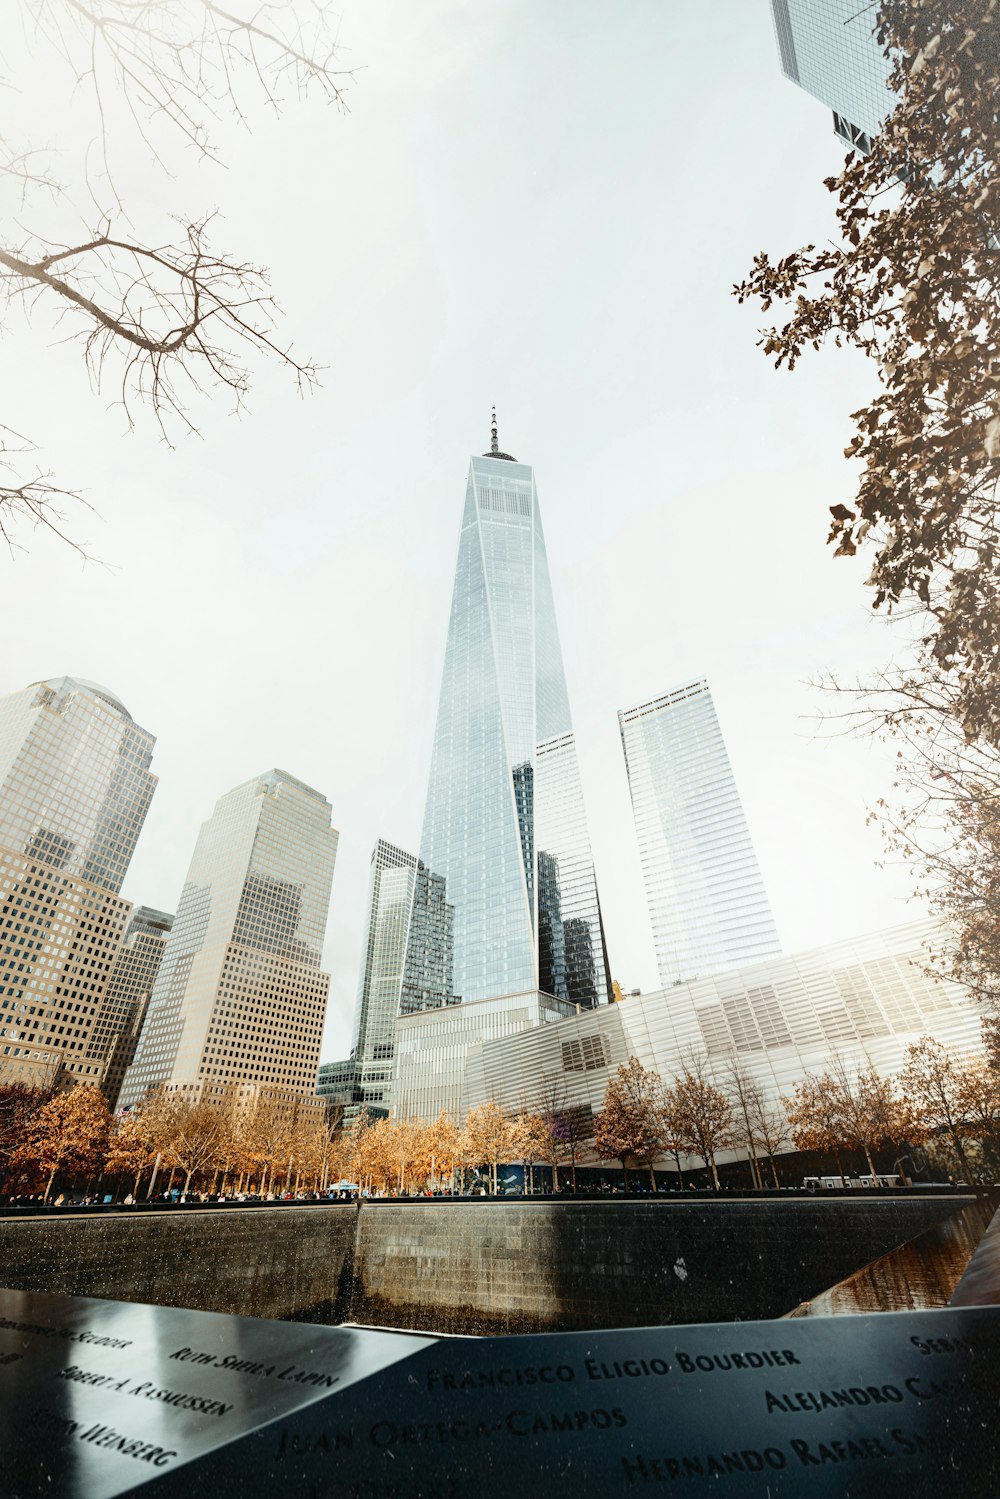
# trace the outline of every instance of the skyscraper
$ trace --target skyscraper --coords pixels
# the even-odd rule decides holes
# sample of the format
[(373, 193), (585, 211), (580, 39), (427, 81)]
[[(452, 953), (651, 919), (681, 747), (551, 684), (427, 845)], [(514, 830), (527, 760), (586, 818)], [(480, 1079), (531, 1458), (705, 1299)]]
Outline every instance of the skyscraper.
[(94, 1027), (131, 907), (118, 894), (155, 790), (156, 778), (149, 769), (155, 738), (135, 723), (121, 701), (105, 688), (81, 678), (61, 677), (33, 684), (0, 700), (0, 1080), (40, 1084), (99, 1083), (103, 1069), (103, 1050), (95, 1046)]
[(773, 19), (783, 74), (832, 110), (835, 132), (847, 143), (867, 153), (872, 139), (896, 104), (896, 96), (886, 83), (890, 68), (873, 34), (879, 7), (854, 0), (771, 0)]
[(420, 853), (429, 879), (443, 880), (442, 901), (454, 911), (454, 993), (464, 1002), (537, 990), (589, 1007), (607, 1002), (610, 989), (604, 938), (533, 469), (499, 450), (494, 412), (491, 450), (470, 463)]
[(618, 714), (661, 985), (665, 987), (755, 961), (780, 950), (776, 930), (707, 681), (700, 679)]
[(453, 963), (453, 909), (444, 899), (444, 880), (430, 874), (417, 858), (380, 838), (373, 851), (369, 884), (365, 948), (359, 983), (351, 1061), (325, 1065), (320, 1070), (320, 1096), (335, 1096), (355, 1110), (364, 1105), (373, 1116), (389, 1114), (394, 1055), (393, 1030), (399, 1015), (459, 1002), (451, 987)]
[(126, 1069), (133, 1060), (154, 985), (174, 918), (168, 913), (144, 906), (134, 909), (113, 966), (93, 1030), (87, 1055), (102, 1058), (104, 1065), (101, 1086), (111, 1110), (115, 1108)]
[(275, 768), (224, 795), (200, 831), (135, 1058), (122, 1087), (119, 1104), (132, 1105), (157, 1084), (183, 1089), (192, 1096), (220, 1097), (231, 1084), (246, 1084), (306, 1098), (314, 1093), (330, 977), (319, 969), (339, 834), (331, 828), (331, 809), (323, 795)]

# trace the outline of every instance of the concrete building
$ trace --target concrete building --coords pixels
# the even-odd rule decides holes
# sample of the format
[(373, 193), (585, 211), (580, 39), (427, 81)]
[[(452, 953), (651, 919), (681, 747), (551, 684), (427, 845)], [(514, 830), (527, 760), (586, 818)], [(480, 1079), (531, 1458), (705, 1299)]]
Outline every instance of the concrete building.
[(143, 905), (133, 911), (124, 939), (115, 960), (91, 1037), (88, 1055), (102, 1059), (104, 1068), (101, 1085), (110, 1109), (114, 1111), (126, 1070), (133, 1061), (154, 985), (174, 919), (172, 915)]
[(778, 951), (780, 946), (762, 877), (707, 681), (699, 678), (658, 697), (619, 712), (618, 717), (661, 986), (665, 988), (679, 982), (752, 962)]
[(158, 782), (149, 769), (155, 738), (135, 723), (121, 701), (110, 691), (82, 678), (62, 677), (36, 683), (0, 701), (0, 1080), (42, 1085), (98, 1084), (103, 1073), (104, 1051), (95, 1041), (94, 1030), (132, 906), (118, 895)]
[(237, 1085), (297, 1097), (315, 1097), (319, 1052), (329, 989), (329, 975), (319, 971), (338, 837), (331, 825), (331, 808), (323, 795), (276, 768), (223, 795), (199, 835), (134, 1061), (126, 1075), (119, 1099), (122, 1106), (137, 1103), (149, 1089), (161, 1085), (216, 1099)]
[(850, 0), (771, 0), (772, 14), (783, 75), (831, 109), (835, 133), (847, 144), (867, 153), (886, 116), (892, 112), (897, 97), (886, 83), (891, 64), (883, 56), (873, 32), (878, 18), (878, 6)]
[(591, 1012), (526, 1017), (523, 1025), (502, 1035), (455, 1030), (450, 1013), (403, 1019), (397, 1029), (400, 1110), (432, 1119), (443, 1106), (459, 1116), (491, 1098), (513, 1112), (558, 1089), (562, 1107), (597, 1113), (614, 1070), (632, 1055), (668, 1081), (691, 1055), (705, 1057), (720, 1080), (730, 1058), (737, 1057), (761, 1082), (772, 1101), (788, 1094), (805, 1072), (826, 1070), (836, 1052), (851, 1066), (869, 1061), (883, 1074), (902, 1067), (907, 1046), (925, 1033), (961, 1053), (979, 1047), (981, 1013), (959, 986), (927, 975), (928, 947), (941, 932), (936, 923), (924, 920), (623, 1000)]

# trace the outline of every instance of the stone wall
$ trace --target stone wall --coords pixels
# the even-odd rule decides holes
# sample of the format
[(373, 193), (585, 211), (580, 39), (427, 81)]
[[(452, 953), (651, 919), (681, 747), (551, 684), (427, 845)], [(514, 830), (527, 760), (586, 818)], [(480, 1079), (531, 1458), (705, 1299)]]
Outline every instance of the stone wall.
[(0, 1219), (0, 1283), (6, 1286), (322, 1323), (345, 1321), (471, 1334), (737, 1320), (780, 1316), (974, 1201), (971, 1197), (913, 1195), (790, 1197), (754, 1200), (430, 1202), (208, 1209)]
[(344, 1320), (338, 1296), (347, 1303), (358, 1212), (352, 1204), (316, 1208), (169, 1210), (0, 1220), (0, 1281), (4, 1286), (262, 1317), (331, 1322)]

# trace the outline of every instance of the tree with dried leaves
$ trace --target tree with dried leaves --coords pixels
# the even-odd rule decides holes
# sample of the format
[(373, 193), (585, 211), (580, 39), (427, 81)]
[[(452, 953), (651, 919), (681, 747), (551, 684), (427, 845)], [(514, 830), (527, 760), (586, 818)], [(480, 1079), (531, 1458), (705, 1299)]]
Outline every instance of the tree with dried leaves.
[(850, 152), (842, 171), (825, 184), (835, 196), (839, 241), (795, 251), (776, 261), (760, 253), (749, 278), (734, 289), (739, 299), (792, 306), (787, 323), (764, 330), (761, 342), (778, 367), (793, 367), (805, 349), (829, 341), (859, 348), (872, 362), (882, 389), (854, 416), (855, 435), (846, 453), (862, 467), (854, 506), (834, 504), (830, 537), (838, 554), (870, 553), (874, 607), (917, 609), (931, 658), (957, 684), (955, 713), (967, 737), (1000, 745), (1000, 594), (997, 484), (1000, 477), (1000, 284), (996, 272), (1000, 203), (996, 101), (1000, 94), (1000, 20), (994, 0), (883, 0), (871, 16), (897, 102), (866, 157)]
[(0, 1189), (5, 1186), (15, 1156), (24, 1142), (31, 1119), (54, 1096), (50, 1088), (37, 1088), (21, 1083), (0, 1084)]
[(699, 1156), (704, 1162), (717, 1191), (720, 1185), (715, 1155), (734, 1145), (739, 1137), (729, 1100), (709, 1076), (707, 1058), (692, 1057), (673, 1081), (667, 1093), (669, 1110), (679, 1137), (684, 1143), (688, 1154)]
[(521, 1110), (510, 1123), (511, 1139), (513, 1158), (522, 1163), (525, 1175), (525, 1184), (529, 1194), (534, 1195), (534, 1166), (537, 1161), (550, 1160), (553, 1150), (554, 1138), (542, 1113), (529, 1110)]
[(834, 1078), (828, 1074), (817, 1075), (807, 1072), (801, 1080), (794, 1084), (792, 1097), (782, 1100), (794, 1145), (799, 1150), (831, 1155), (835, 1158), (842, 1186), (846, 1188), (847, 1182), (841, 1154), (847, 1147), (847, 1128), (841, 1112), (841, 1097)]
[(652, 1189), (657, 1190), (653, 1163), (666, 1147), (668, 1137), (667, 1102), (661, 1077), (655, 1071), (645, 1068), (634, 1055), (624, 1064), (620, 1064), (608, 1083), (602, 1108), (595, 1118), (595, 1149), (602, 1158), (621, 1160), (624, 1183), (628, 1190), (628, 1165), (630, 1160), (646, 1167), (649, 1173)]
[(900, 1076), (901, 1087), (915, 1115), (921, 1119), (930, 1132), (944, 1135), (952, 1147), (960, 1165), (962, 1175), (967, 1183), (974, 1178), (965, 1147), (966, 1124), (963, 1105), (962, 1069), (958, 1061), (934, 1037), (924, 1036), (907, 1048), (906, 1064)]
[(981, 1145), (989, 1179), (995, 1181), (1000, 1170), (1000, 1077), (982, 1058), (972, 1057), (967, 1060), (962, 1070), (959, 1092), (958, 1108), (969, 1132)]
[(133, 1178), (132, 1196), (138, 1199), (141, 1179), (146, 1170), (154, 1165), (156, 1154), (149, 1124), (140, 1109), (135, 1108), (112, 1122), (108, 1152), (104, 1168), (107, 1175), (112, 1177), (125, 1176)]
[[(176, 204), (146, 234), (136, 227), (142, 215), (122, 191), (125, 157), (138, 151), (169, 192), (184, 155), (208, 165), (225, 165), (220, 136), (233, 124), (248, 128), (261, 108), (277, 113), (290, 96), (316, 95), (342, 107), (350, 75), (337, 67), (336, 16), (326, 1), (219, 5), (215, 0), (16, 0), (21, 33), (7, 14), (3, 50), (9, 72), (25, 57), (47, 51), (54, 70), (64, 73), (73, 120), (61, 155), (37, 149), (7, 129), (0, 152), (0, 294), (42, 328), (78, 342), (93, 387), (116, 390), (129, 424), (145, 408), (168, 441), (176, 427), (195, 431), (192, 396), (219, 389), (240, 406), (249, 388), (252, 366), (260, 355), (286, 366), (303, 389), (315, 384), (318, 368), (283, 342), (266, 272), (251, 260), (216, 249), (217, 224)], [(23, 472), (33, 445), (0, 425), (0, 537), (13, 545), (23, 523), (41, 525), (67, 538), (65, 506), (81, 497), (40, 468)]]
[(739, 1054), (733, 1050), (721, 1065), (720, 1081), (730, 1104), (733, 1122), (734, 1138), (738, 1138), (747, 1151), (753, 1185), (759, 1189), (764, 1185), (757, 1152), (758, 1141), (757, 1119), (763, 1100), (763, 1090), (755, 1074), (748, 1069)]
[(111, 1122), (105, 1099), (98, 1088), (79, 1086), (52, 1098), (28, 1120), (26, 1137), (15, 1158), (38, 1168), (48, 1175), (43, 1200), (48, 1201), (56, 1175), (61, 1174), (69, 1180), (96, 1173), (102, 1166), (107, 1154)]
[(791, 370), (805, 349), (831, 341), (856, 347), (871, 359), (881, 389), (852, 417), (856, 431), (846, 455), (861, 466), (856, 499), (832, 505), (830, 537), (838, 555), (868, 554), (875, 605), (910, 618), (919, 642), (915, 663), (855, 687), (861, 725), (900, 741), (899, 776), (878, 810), (892, 847), (912, 859), (925, 895), (955, 932), (942, 946), (943, 969), (992, 1006), (1000, 1002), (1000, 516), (1000, 280), (996, 271), (1000, 226), (1000, 170), (995, 102), (1000, 95), (1000, 17), (994, 0), (882, 0), (870, 13), (896, 103), (867, 156), (849, 154), (842, 172), (826, 183), (835, 196), (839, 238), (818, 249), (813, 244), (776, 260), (762, 253), (735, 294), (769, 308), (787, 303), (789, 320), (762, 332), (764, 352)]
[(496, 1196), (498, 1189), (498, 1166), (501, 1161), (510, 1159), (513, 1155), (513, 1144), (508, 1123), (501, 1106), (490, 1100), (468, 1112), (465, 1125), (468, 1157), (471, 1164), (489, 1168), (492, 1193)]

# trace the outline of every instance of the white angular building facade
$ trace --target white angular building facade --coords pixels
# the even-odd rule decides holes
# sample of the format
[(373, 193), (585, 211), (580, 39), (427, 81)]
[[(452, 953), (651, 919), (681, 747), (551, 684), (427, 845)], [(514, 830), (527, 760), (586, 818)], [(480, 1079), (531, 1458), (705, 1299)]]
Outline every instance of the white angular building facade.
[[(981, 1048), (981, 1012), (960, 986), (928, 974), (929, 954), (942, 929), (934, 922), (922, 920), (797, 954), (781, 956), (711, 977), (624, 999), (621, 1003), (565, 1017), (543, 1015), (505, 1035), (448, 1033), (447, 1016), (420, 1016), (397, 1026), (398, 1111), (432, 1119), (444, 1106), (460, 1117), (470, 1108), (492, 1099), (511, 1112), (529, 1107), (559, 1084), (565, 1107), (599, 1110), (614, 1069), (633, 1055), (668, 1082), (691, 1056), (703, 1057), (721, 1080), (732, 1056), (758, 1077), (773, 1102), (788, 1094), (805, 1073), (827, 1071), (835, 1052), (851, 1067), (870, 1061), (881, 1074), (896, 1072), (903, 1066), (907, 1046), (926, 1033), (960, 1054)], [(425, 1065), (434, 1045), (441, 1059), (435, 1070)], [(442, 1027), (436, 1039), (428, 1033), (435, 1020)]]

